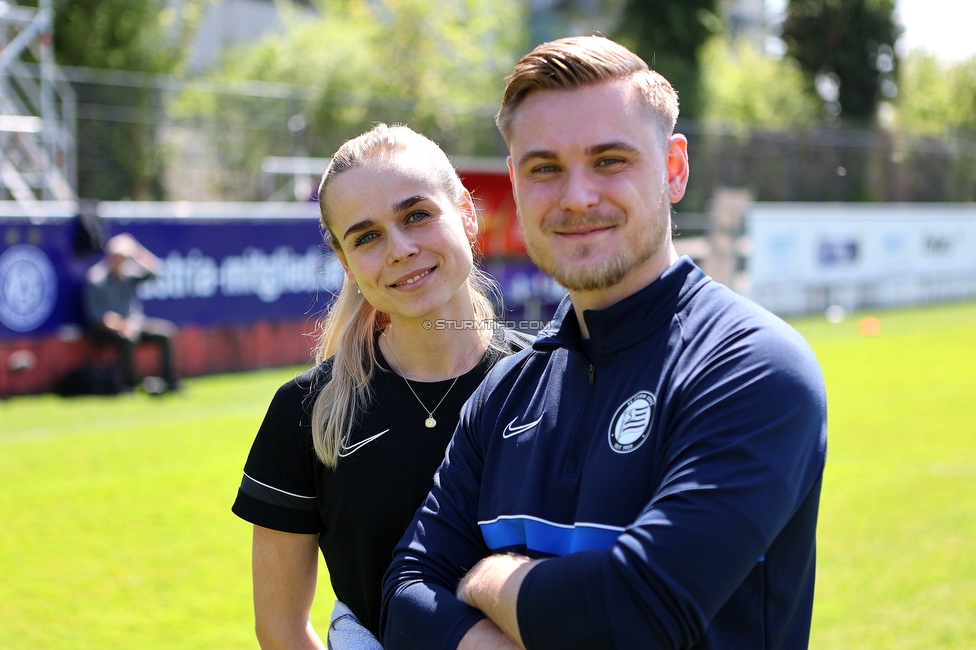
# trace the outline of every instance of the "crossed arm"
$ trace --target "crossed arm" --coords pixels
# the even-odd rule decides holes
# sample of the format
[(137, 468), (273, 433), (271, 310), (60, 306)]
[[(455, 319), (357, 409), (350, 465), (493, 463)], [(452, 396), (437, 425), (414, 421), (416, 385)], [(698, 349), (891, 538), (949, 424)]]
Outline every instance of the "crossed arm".
[(526, 574), (537, 564), (543, 561), (512, 554), (489, 555), (468, 572), (458, 585), (456, 595), (459, 600), (482, 611), (488, 618), (476, 624), (461, 640), (457, 650), (480, 650), (484, 648), (524, 648), (518, 626), (516, 607), (519, 589)]

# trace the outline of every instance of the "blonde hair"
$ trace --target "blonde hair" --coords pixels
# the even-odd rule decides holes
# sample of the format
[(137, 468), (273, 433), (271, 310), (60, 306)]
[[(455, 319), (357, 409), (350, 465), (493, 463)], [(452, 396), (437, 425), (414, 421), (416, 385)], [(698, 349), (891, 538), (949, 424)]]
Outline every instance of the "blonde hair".
[(678, 99), (676, 91), (663, 76), (649, 68), (645, 61), (622, 45), (601, 36), (581, 36), (564, 38), (542, 44), (526, 55), (516, 64), (513, 73), (506, 77), (506, 85), (501, 108), (496, 117), (496, 124), (507, 143), (510, 139), (515, 111), (530, 93), (540, 90), (566, 90), (621, 79), (628, 79), (640, 93), (646, 106), (659, 121), (665, 141), (672, 133), (678, 117)]
[[(329, 468), (337, 467), (339, 448), (346, 443), (356, 422), (356, 416), (371, 402), (370, 382), (377, 365), (376, 335), (390, 324), (388, 315), (373, 308), (349, 281), (345, 281), (341, 290), (320, 325), (320, 334), (315, 352), (317, 363), (333, 358), (332, 378), (320, 391), (313, 404), (311, 427), (316, 456)], [(465, 199), (465, 189), (448, 158), (436, 143), (405, 126), (377, 124), (373, 129), (343, 144), (335, 154), (323, 175), (318, 192), (322, 226), (328, 242), (336, 252), (340, 252), (339, 240), (332, 230), (327, 198), (330, 181), (341, 173), (360, 166), (376, 157), (419, 147), (425, 149), (431, 170), (456, 206), (460, 207)], [(498, 290), (493, 281), (475, 266), (467, 280), (477, 321), (494, 320), (494, 309), (489, 296)]]

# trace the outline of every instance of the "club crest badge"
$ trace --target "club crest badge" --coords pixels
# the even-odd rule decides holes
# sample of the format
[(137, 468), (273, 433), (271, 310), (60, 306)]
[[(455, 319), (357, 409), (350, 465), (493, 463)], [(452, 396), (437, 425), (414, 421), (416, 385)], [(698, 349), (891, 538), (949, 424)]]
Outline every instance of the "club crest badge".
[(651, 393), (642, 390), (630, 398), (619, 407), (613, 417), (609, 430), (609, 445), (613, 451), (622, 454), (629, 453), (637, 449), (649, 437), (654, 412), (655, 398)]
[(56, 302), (58, 287), (56, 272), (48, 257), (41, 249), (29, 244), (20, 244), (7, 249), (0, 257), (0, 321), (8, 328), (17, 332), (29, 332), (43, 324), (51, 314)]

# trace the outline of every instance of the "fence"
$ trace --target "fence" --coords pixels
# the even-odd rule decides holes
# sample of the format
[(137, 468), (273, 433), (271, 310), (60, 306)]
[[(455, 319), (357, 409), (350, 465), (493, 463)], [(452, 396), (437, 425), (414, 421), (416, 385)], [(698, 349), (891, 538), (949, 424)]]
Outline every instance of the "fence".
[[(507, 153), (491, 119), (495, 106), (445, 114), (423, 124), (410, 106), (393, 98), (378, 98), (367, 103), (341, 100), (317, 107), (304, 87), (274, 83), (165, 76), (67, 67), (63, 70), (77, 93), (78, 115), (79, 195), (86, 198), (248, 201), (286, 197), (261, 182), (261, 161), (268, 156), (329, 156), (340, 143), (379, 121), (409, 123), (428, 133), (453, 156), (503, 156)], [(976, 142), (955, 138), (934, 138), (893, 131), (825, 128), (779, 131), (679, 120), (678, 130), (689, 136), (692, 176), (688, 194), (678, 208), (690, 212), (708, 212), (708, 201), (718, 187), (744, 187), (759, 201), (805, 201), (964, 202), (976, 200)]]

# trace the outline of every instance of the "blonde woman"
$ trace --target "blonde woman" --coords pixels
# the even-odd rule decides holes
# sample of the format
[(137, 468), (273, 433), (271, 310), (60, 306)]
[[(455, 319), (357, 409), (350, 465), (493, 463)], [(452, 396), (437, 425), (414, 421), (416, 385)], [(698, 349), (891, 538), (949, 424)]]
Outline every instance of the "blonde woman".
[(323, 176), (319, 191), (322, 225), (346, 272), (345, 284), (323, 324), (314, 368), (279, 388), (253, 444), (233, 512), (254, 524), (252, 556), (256, 629), (262, 648), (323, 648), (308, 616), (315, 592), (318, 551), (323, 553), (338, 602), (330, 624), (329, 648), (377, 648), (382, 580), (395, 547), (433, 483), (433, 476), (457, 423), (460, 408), (497, 360), (529, 345), (529, 337), (491, 327), (493, 316), (486, 280), (473, 264), (472, 247), (478, 228), (473, 202), (444, 153), (430, 140), (405, 127), (380, 125), (340, 147)]

